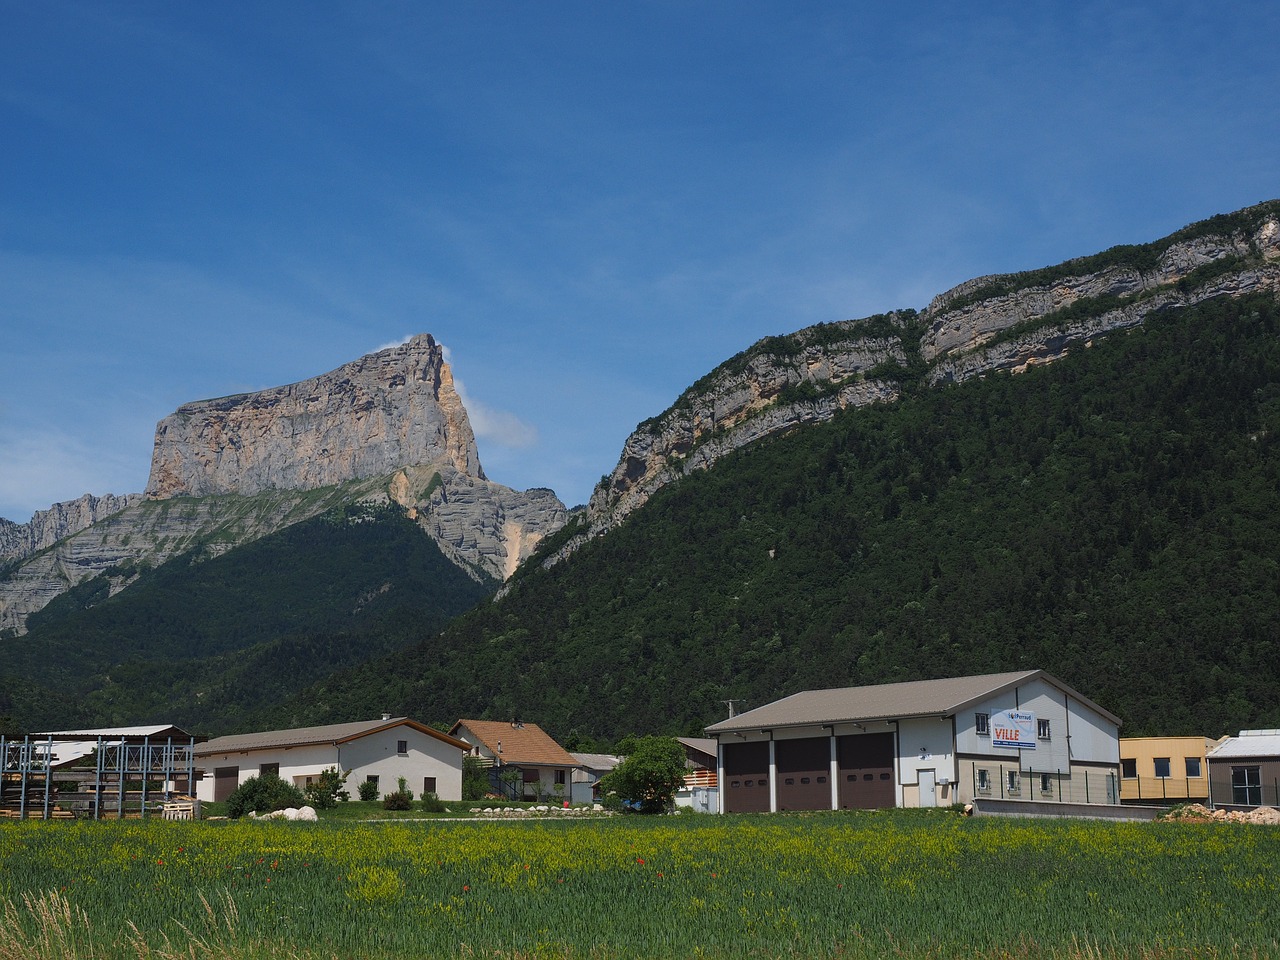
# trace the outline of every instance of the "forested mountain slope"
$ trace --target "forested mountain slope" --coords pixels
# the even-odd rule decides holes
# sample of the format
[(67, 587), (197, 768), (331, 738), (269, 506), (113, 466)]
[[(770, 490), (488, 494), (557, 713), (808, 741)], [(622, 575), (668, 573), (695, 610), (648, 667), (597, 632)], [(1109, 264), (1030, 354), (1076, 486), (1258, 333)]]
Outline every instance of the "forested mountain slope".
[(586, 519), (556, 554), (545, 554), (544, 563), (556, 562), (589, 538), (613, 528), (666, 484), (708, 467), (735, 450), (797, 427), (827, 421), (841, 411), (899, 397), (904, 384), (942, 384), (1053, 361), (1101, 336), (1142, 324), (1149, 316), (1215, 299), (1264, 292), (1280, 295), (1280, 201), (1274, 200), (1194, 223), (1154, 242), (1120, 246), (1037, 270), (975, 278), (936, 296), (924, 311), (901, 310), (876, 317), (819, 324), (785, 335), (767, 337), (726, 361), (683, 392), (666, 411), (640, 424), (625, 442), (618, 463), (594, 489)]
[[(431, 721), (473, 715), (530, 717), (573, 743), (639, 731), (693, 732), (724, 715), (725, 698), (757, 705), (800, 689), (1039, 667), (1052, 672), (1125, 719), (1124, 734), (1222, 734), (1247, 726), (1280, 727), (1280, 307), (1271, 293), (1168, 309), (1047, 365), (941, 385), (927, 385), (925, 368), (902, 369), (899, 400), (840, 412), (829, 421), (750, 445), (659, 490), (622, 524), (550, 568), (527, 563), (502, 599), (476, 609), (408, 652), (335, 676), (259, 720), (292, 724), (347, 718), (350, 704), (368, 704)], [(574, 532), (568, 528), (542, 546), (550, 555)]]
[[(206, 734), (241, 729), (245, 714), (283, 699), (336, 670), (403, 647), (424, 631), (433, 632), (492, 592), (498, 581), (478, 582), (449, 560), (396, 505), (365, 504), (339, 508), (218, 556), (200, 545), (151, 570), (115, 571), (134, 580), (131, 589), (106, 599), (109, 579), (99, 577), (70, 590), (31, 618), (29, 635), (6, 646), (0, 673), (0, 715), (13, 716), (28, 729), (172, 722)], [(375, 707), (354, 703), (353, 714), (366, 718)]]

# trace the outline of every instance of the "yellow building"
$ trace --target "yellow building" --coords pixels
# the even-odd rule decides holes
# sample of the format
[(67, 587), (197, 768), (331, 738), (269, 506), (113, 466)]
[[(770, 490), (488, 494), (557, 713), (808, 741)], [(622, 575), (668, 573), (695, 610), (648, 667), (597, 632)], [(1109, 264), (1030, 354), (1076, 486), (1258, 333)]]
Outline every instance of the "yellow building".
[(1175, 737), (1121, 738), (1119, 742), (1121, 775), (1121, 802), (1152, 804), (1195, 802), (1208, 802), (1210, 794), (1206, 754), (1221, 741), (1203, 737)]

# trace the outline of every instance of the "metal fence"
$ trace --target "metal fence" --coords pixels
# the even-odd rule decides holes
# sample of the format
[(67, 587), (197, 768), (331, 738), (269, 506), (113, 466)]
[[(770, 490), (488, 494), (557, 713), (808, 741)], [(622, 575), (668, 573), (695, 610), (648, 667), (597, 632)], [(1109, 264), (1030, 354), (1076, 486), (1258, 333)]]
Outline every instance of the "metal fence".
[(1210, 805), (1216, 807), (1248, 809), (1261, 806), (1280, 807), (1280, 778), (1242, 777), (1232, 777), (1230, 771), (1212, 776)]
[(1187, 802), (1202, 802), (1207, 804), (1210, 797), (1209, 780), (1205, 777), (1190, 778), (1156, 777), (1121, 777), (1121, 800), (1125, 802), (1160, 804), (1175, 804)]
[(1078, 769), (1074, 771), (1046, 770), (1042, 771), (1013, 764), (975, 764), (973, 768), (973, 797), (978, 798), (1005, 799), (1028, 801), (1085, 804), (1119, 804), (1119, 780), (1114, 771), (1092, 771)]

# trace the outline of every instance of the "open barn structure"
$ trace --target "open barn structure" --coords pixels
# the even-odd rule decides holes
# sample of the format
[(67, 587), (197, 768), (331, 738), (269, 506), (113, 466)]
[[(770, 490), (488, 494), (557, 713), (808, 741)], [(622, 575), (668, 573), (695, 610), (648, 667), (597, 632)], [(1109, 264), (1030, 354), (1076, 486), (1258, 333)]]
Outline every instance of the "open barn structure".
[(194, 816), (195, 738), (171, 724), (43, 733), (17, 738), (0, 737), (0, 816), (12, 818), (68, 818), (109, 819), (158, 815), (183, 818)]

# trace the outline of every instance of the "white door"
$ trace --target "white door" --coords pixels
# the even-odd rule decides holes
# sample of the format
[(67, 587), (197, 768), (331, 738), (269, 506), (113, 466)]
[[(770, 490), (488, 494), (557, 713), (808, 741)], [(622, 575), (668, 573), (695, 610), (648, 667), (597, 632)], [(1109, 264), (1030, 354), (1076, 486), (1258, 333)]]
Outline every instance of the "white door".
[(927, 807), (931, 808), (937, 806), (936, 787), (936, 772), (932, 769), (918, 771), (918, 777), (920, 800), (920, 807)]

